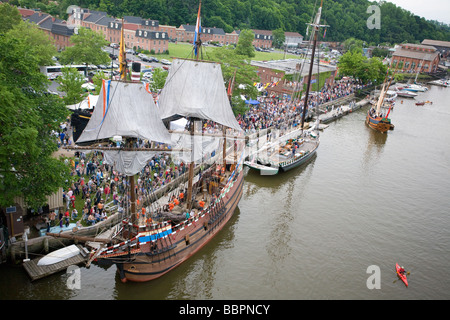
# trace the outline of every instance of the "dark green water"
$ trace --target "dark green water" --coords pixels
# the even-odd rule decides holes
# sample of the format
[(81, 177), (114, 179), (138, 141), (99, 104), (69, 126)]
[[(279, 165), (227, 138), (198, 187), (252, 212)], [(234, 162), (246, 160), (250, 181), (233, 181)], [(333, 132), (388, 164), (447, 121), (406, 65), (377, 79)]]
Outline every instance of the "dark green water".
[[(306, 165), (275, 177), (260, 176), (253, 172), (246, 172), (244, 195), (233, 218), (217, 237), (192, 258), (170, 273), (150, 283), (132, 283), (122, 284), (116, 274), (115, 266), (105, 270), (93, 264), (89, 269), (81, 267), (81, 290), (67, 289), (67, 275), (62, 273), (31, 283), (23, 269), (0, 266), (0, 299), (71, 299), (76, 300), (99, 299), (284, 299), (450, 299), (450, 231), (450, 88), (430, 87), (429, 91), (412, 100), (399, 98), (391, 116), (396, 130), (381, 135), (365, 125), (366, 107), (334, 122), (321, 135), (321, 144), (315, 158)], [(367, 268), (374, 265), (380, 268), (380, 289), (368, 289), (366, 283), (369, 276)], [(408, 289), (395, 277), (394, 268), (396, 261), (410, 271)], [(433, 105), (415, 106), (416, 100), (431, 100)]]

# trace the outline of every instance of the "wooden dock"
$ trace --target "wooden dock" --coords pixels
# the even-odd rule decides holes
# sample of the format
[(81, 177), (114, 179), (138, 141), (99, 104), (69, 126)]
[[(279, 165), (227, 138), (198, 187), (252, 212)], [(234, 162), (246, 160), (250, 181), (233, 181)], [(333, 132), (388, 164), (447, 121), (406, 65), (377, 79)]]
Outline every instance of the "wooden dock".
[(38, 266), (37, 264), (41, 258), (37, 258), (29, 261), (24, 262), (23, 265), (26, 271), (30, 277), (32, 281), (34, 281), (48, 276), (65, 270), (71, 265), (78, 265), (86, 262), (88, 258), (88, 254), (81, 245), (77, 245), (81, 253), (73, 257), (60, 262), (49, 265), (43, 266)]

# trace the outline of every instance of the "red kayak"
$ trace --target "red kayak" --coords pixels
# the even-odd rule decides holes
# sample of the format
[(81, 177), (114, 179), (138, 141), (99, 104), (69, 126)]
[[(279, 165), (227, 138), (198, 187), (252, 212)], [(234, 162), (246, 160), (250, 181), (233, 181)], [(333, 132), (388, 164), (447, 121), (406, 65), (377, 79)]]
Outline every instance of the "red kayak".
[(407, 278), (405, 273), (401, 273), (400, 270), (401, 268), (397, 262), (396, 267), (396, 271), (399, 278), (403, 281), (406, 286), (408, 286), (408, 283)]

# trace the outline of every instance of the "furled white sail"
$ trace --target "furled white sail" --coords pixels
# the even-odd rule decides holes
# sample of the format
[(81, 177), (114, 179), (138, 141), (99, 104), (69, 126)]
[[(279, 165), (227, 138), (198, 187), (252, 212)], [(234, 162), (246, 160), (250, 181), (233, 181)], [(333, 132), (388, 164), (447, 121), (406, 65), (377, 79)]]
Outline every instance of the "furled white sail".
[(152, 157), (162, 152), (150, 151), (134, 151), (112, 150), (108, 150), (103, 152), (104, 158), (104, 162), (108, 164), (113, 166), (119, 172), (127, 176), (131, 176), (136, 174), (140, 172), (145, 166)]
[(170, 134), (161, 120), (161, 116), (154, 102), (152, 97), (141, 83), (131, 83), (107, 80), (103, 82), (98, 101), (90, 120), (76, 143), (84, 143), (93, 142), (104, 139), (109, 139), (115, 136), (130, 137), (139, 138), (145, 140), (166, 143), (170, 143), (171, 139)]
[(212, 153), (219, 150), (220, 143), (222, 139), (221, 137), (202, 135), (201, 133), (191, 136), (189, 132), (173, 132), (172, 135), (172, 147), (176, 150), (181, 150), (179, 151), (175, 151), (171, 153), (171, 156), (184, 162), (190, 162), (199, 163), (203, 162), (207, 160), (211, 157)]
[(215, 122), (237, 130), (242, 130), (234, 115), (229, 101), (227, 95), (220, 65), (219, 63), (189, 60), (174, 59), (168, 74), (165, 85), (161, 92), (158, 102), (160, 111), (163, 119), (171, 117), (175, 115), (211, 120)]

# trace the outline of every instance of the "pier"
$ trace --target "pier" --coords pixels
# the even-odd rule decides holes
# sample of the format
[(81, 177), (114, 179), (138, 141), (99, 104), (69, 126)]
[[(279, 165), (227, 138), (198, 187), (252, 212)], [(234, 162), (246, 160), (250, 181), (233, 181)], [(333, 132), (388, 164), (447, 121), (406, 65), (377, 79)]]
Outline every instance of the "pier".
[(76, 245), (80, 250), (80, 254), (68, 259), (64, 260), (60, 262), (48, 265), (40, 266), (37, 264), (42, 257), (27, 261), (23, 262), (23, 267), (33, 281), (43, 278), (56, 273), (66, 270), (69, 266), (74, 265), (84, 264), (87, 260), (89, 254), (87, 250), (80, 245)]

